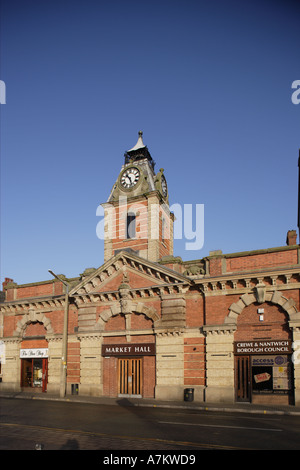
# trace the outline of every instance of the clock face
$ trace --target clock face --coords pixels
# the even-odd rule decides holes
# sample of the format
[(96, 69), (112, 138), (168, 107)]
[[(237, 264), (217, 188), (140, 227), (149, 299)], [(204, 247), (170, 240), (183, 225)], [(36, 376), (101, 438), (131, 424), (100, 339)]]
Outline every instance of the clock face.
[(167, 195), (167, 185), (166, 180), (164, 176), (165, 175), (162, 175), (161, 180), (162, 192), (164, 197), (168, 196)]
[(136, 185), (139, 180), (140, 175), (140, 171), (135, 167), (131, 167), (131, 168), (126, 169), (123, 173), (120, 181), (122, 186), (127, 189), (131, 188)]

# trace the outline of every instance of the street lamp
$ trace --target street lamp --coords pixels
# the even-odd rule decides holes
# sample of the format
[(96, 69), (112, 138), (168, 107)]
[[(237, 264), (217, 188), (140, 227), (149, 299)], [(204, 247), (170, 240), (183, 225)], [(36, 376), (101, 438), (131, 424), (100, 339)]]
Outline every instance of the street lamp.
[(66, 391), (67, 364), (67, 348), (68, 326), (69, 300), (69, 284), (51, 271), (52, 270), (48, 270), (50, 274), (51, 274), (65, 285), (66, 290), (65, 291), (65, 298), (64, 321), (63, 335), (62, 356), (61, 371), (60, 390), (60, 397), (65, 397)]

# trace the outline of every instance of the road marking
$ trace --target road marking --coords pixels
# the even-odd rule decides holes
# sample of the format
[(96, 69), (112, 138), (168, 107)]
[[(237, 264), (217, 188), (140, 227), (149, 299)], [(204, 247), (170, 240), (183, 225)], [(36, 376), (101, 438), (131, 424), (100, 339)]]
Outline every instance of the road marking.
[(177, 422), (162, 421), (158, 421), (158, 423), (162, 424), (181, 425), (191, 426), (208, 427), (222, 428), (239, 429), (251, 430), (266, 431), (281, 432), (282, 430), (283, 429), (265, 428), (247, 427), (237, 426), (221, 425), (205, 424)]

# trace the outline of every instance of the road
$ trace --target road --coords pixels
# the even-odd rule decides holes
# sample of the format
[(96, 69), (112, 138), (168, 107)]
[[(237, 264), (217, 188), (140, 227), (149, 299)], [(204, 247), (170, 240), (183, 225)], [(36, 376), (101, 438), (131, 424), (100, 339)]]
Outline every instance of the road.
[(121, 406), (124, 402), (120, 401), (120, 406), (55, 401), (2, 398), (0, 410), (0, 427), (1, 433), (0, 450), (34, 450), (37, 443), (45, 450), (91, 450), (158, 451), (195, 452), (201, 450), (300, 450), (300, 416), (253, 414), (190, 410), (153, 407)]

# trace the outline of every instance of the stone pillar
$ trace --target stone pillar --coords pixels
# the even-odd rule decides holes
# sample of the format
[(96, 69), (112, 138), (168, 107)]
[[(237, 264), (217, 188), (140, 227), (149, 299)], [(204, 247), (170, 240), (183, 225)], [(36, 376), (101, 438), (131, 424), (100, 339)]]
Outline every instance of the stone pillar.
[[(116, 208), (110, 204), (104, 203), (103, 202), (102, 206), (104, 210), (104, 263), (105, 262), (110, 259), (113, 255), (113, 244), (112, 240), (116, 237)], [(103, 235), (99, 233), (98, 236)]]
[(181, 329), (185, 327), (186, 323), (186, 302), (184, 296), (181, 294), (171, 294), (167, 295), (161, 295), (162, 303), (161, 302), (162, 307), (161, 326), (164, 328), (170, 329), (170, 331), (177, 329)]
[(184, 338), (182, 333), (169, 331), (171, 332), (158, 333), (156, 339), (156, 379), (155, 398), (162, 400), (183, 400), (184, 388)]
[(214, 325), (212, 326), (206, 326), (203, 328), (206, 334), (206, 356), (207, 378), (205, 394), (205, 402), (218, 402), (233, 403), (235, 395), (234, 374), (234, 353), (233, 348), (235, 325)]
[(300, 324), (298, 327), (294, 327), (293, 330), (293, 350), (292, 361), (294, 369), (294, 380), (295, 406), (300, 406)]
[(156, 195), (150, 195), (148, 198), (148, 210), (147, 214), (148, 220), (148, 254), (147, 259), (150, 261), (157, 262), (159, 258), (159, 242), (160, 244), (159, 235), (159, 201)]
[(102, 340), (102, 336), (98, 334), (88, 334), (85, 336), (80, 336), (81, 347), (80, 348), (80, 377), (79, 394), (81, 395), (98, 396), (102, 396), (102, 359), (101, 354)]
[(47, 392), (57, 394), (59, 394), (60, 390), (61, 373), (62, 361), (62, 337), (55, 338), (50, 336), (46, 338), (48, 342), (48, 377)]
[(96, 308), (95, 306), (89, 307), (91, 306), (80, 306), (80, 308), (78, 308), (78, 331), (81, 332), (86, 332), (90, 331), (94, 328), (96, 321)]
[(2, 376), (2, 381), (0, 384), (0, 390), (11, 391), (16, 392), (21, 390), (20, 380), (21, 376), (21, 372), (20, 367), (21, 364), (20, 353), (21, 340), (13, 338), (3, 338), (3, 349)]

